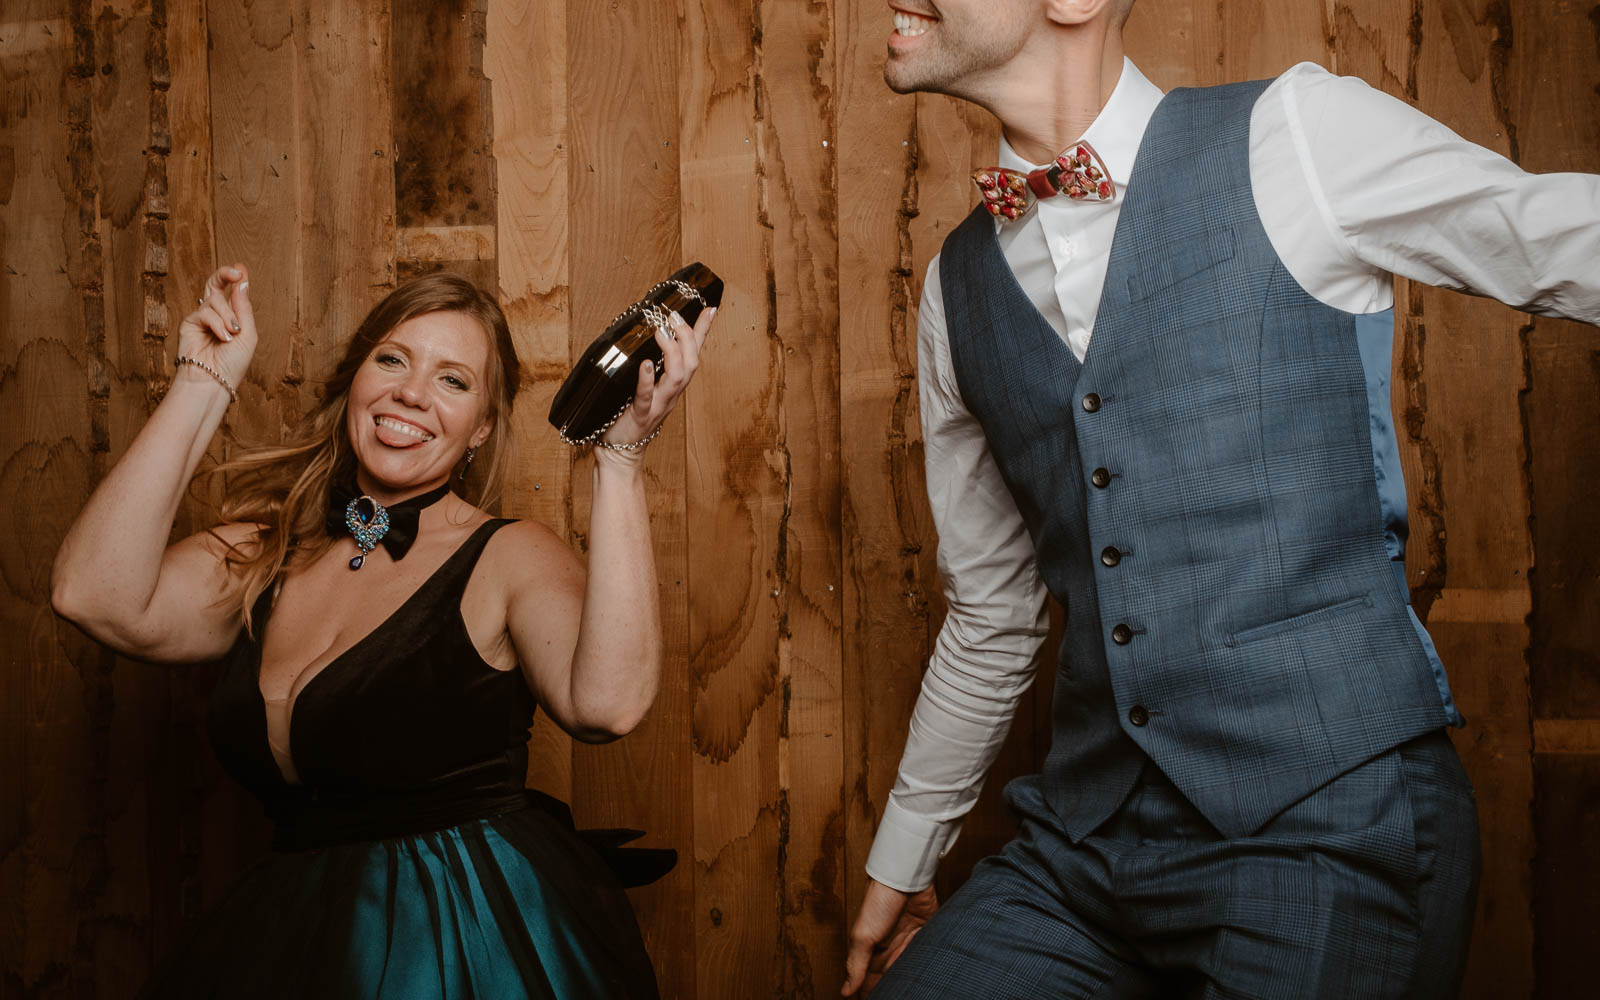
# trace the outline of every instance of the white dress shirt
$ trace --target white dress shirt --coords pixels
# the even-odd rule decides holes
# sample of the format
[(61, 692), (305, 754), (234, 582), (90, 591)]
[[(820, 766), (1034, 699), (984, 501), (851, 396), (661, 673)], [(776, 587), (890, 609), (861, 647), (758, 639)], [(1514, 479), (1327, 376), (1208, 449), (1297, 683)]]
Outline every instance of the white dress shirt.
[[(1392, 274), (1499, 299), (1522, 310), (1600, 323), (1600, 176), (1577, 173), (1530, 175), (1494, 152), (1469, 143), (1406, 104), (1351, 78), (1334, 76), (1315, 64), (1302, 62), (1271, 83), (1252, 111), (1249, 158), (1254, 200), (1266, 234), (1290, 273), (1313, 297), (1355, 315), (1384, 311), (1393, 305)], [(929, 500), (939, 535), (938, 563), (949, 607), (913, 715), (904, 756), (866, 867), (874, 879), (906, 892), (925, 888), (956, 837), (1009, 728), (1017, 703), (1033, 680), (1033, 661), (1047, 633), (1046, 592), (1024, 524), (988, 449), (982, 428), (963, 403), (951, 363), (937, 257), (928, 268), (919, 310), (919, 380)], [(1087, 353), (1126, 186), (1108, 203), (1045, 199), (1023, 220), (999, 228), (1000, 247), (1024, 291), (1081, 362)], [(1131, 175), (1142, 137), (1163, 93), (1127, 61), (1112, 96), (1084, 135), (1120, 186)], [(1039, 166), (1024, 162), (1002, 138), (998, 165), (1025, 171)]]

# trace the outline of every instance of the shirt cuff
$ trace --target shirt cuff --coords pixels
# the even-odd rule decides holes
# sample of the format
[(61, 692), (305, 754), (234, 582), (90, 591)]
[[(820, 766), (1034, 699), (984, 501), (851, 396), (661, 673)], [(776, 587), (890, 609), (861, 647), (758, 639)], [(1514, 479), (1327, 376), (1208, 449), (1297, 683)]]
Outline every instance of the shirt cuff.
[(960, 820), (936, 821), (918, 816), (897, 805), (891, 798), (880, 821), (866, 865), (867, 874), (880, 883), (903, 892), (918, 892), (932, 884), (938, 864), (958, 839), (962, 824)]

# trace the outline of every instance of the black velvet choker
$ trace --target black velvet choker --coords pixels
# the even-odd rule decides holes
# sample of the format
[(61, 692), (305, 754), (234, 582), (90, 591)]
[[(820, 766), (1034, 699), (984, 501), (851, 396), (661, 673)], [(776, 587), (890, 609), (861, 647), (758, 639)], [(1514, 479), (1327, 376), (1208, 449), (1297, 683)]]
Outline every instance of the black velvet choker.
[(358, 493), (358, 487), (353, 483), (333, 483), (325, 524), (329, 535), (335, 538), (350, 534), (362, 552), (348, 563), (352, 570), (360, 570), (366, 555), (381, 542), (393, 560), (399, 560), (404, 557), (417, 537), (420, 512), (440, 500), (449, 490), (449, 482), (431, 491), (386, 507), (369, 496)]

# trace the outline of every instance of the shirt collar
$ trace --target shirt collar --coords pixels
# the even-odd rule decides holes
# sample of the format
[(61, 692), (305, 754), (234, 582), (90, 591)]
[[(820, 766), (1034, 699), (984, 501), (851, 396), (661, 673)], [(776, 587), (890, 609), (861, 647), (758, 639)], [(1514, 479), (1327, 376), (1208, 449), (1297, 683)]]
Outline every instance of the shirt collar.
[[(1130, 174), (1144, 133), (1157, 106), (1164, 96), (1161, 90), (1140, 72), (1125, 56), (1121, 75), (1110, 97), (1093, 122), (1076, 141), (1086, 141), (1094, 148), (1117, 184), (1118, 200)], [(1002, 132), (998, 156), (998, 166), (1025, 172), (1045, 165), (1028, 163), (1009, 145)]]

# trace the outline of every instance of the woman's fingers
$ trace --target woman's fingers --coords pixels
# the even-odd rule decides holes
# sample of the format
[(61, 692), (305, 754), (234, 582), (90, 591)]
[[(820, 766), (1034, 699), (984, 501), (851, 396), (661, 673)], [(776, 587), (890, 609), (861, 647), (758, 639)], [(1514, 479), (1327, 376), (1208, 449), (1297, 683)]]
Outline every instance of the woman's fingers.
[(225, 341), (232, 339), (232, 335), (241, 332), (241, 324), (230, 300), (230, 289), (244, 280), (245, 274), (241, 266), (228, 266), (219, 269), (208, 278), (200, 299), (201, 312), (208, 310), (213, 311), (220, 320), (226, 334), (219, 338)]
[(249, 279), (247, 270), (240, 265), (232, 269), (238, 272), (239, 278), (232, 288), (229, 296), (231, 308), (238, 321), (237, 331), (255, 334), (255, 323), (252, 304), (249, 298)]
[(632, 403), (618, 424), (630, 422), (634, 425), (614, 428), (619, 437), (643, 437), (654, 431), (673, 409), (678, 398), (698, 367), (698, 354), (715, 314), (715, 309), (705, 309), (692, 327), (676, 312), (671, 313), (668, 325), (654, 328), (654, 337), (663, 354), (660, 364), (641, 364)]
[[(243, 325), (239, 315), (240, 305), (248, 310), (247, 285), (247, 273), (241, 264), (220, 268), (209, 276), (201, 292), (196, 311), (190, 316), (197, 324), (206, 328), (221, 342), (230, 342), (236, 334), (243, 332)], [(253, 333), (253, 312), (251, 321)]]
[(656, 395), (656, 381), (654, 364), (648, 361), (639, 366), (639, 375), (631, 409), (636, 420), (642, 425), (648, 422)]
[(693, 327), (691, 340), (693, 353), (696, 358), (706, 339), (717, 312), (717, 306), (712, 306), (702, 310)]
[(669, 389), (681, 384), (684, 379), (683, 336), (689, 329), (677, 313), (670, 314), (667, 326), (655, 328), (655, 339), (663, 354), (663, 367), (662, 380), (667, 382)]

